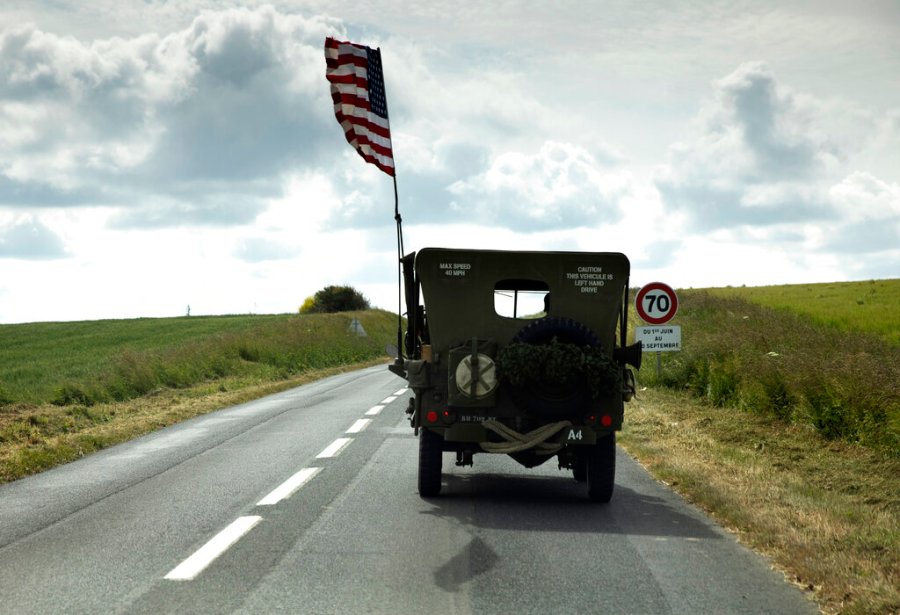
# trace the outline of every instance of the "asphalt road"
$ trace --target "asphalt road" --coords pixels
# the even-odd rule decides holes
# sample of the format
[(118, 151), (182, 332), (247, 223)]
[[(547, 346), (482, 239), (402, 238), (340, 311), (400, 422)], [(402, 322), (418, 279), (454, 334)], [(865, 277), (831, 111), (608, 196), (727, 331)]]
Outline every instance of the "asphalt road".
[(588, 503), (584, 487), (551, 463), (529, 471), (504, 456), (476, 455), (474, 468), (455, 468), (453, 455), (444, 455), (444, 495), (425, 502), (416, 493), (417, 442), (405, 418), (406, 384), (381, 366), (335, 377), (201, 417), (30, 478), (0, 487), (0, 613), (211, 613), (234, 612), (259, 613), (816, 613), (814, 605), (766, 564), (619, 451), (616, 492), (609, 506)]

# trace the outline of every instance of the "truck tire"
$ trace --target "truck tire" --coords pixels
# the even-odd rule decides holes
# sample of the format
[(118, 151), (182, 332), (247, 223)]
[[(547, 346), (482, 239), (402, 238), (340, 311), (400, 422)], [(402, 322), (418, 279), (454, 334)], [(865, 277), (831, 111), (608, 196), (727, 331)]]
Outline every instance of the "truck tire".
[[(586, 386), (566, 387), (553, 386), (537, 381), (530, 381), (525, 384), (512, 390), (512, 394), (517, 403), (533, 415), (548, 420), (559, 420), (572, 417), (582, 412), (590, 402), (590, 394)], [(549, 344), (554, 338), (560, 342), (584, 346), (598, 346), (599, 342), (592, 330), (580, 322), (567, 318), (550, 317), (537, 320), (522, 328), (512, 340), (516, 342), (539, 345)]]
[(533, 344), (549, 344), (555, 337), (558, 341), (580, 345), (597, 346), (599, 341), (594, 333), (585, 325), (570, 318), (548, 317), (535, 320), (521, 329), (514, 337), (514, 341)]
[(610, 501), (614, 490), (615, 474), (615, 458), (616, 454), (615, 439), (615, 432), (598, 439), (597, 443), (589, 447), (587, 454), (587, 476), (588, 496), (591, 501), (605, 503)]
[(440, 494), (441, 487), (443, 436), (422, 427), (419, 434), (418, 487), (420, 496), (424, 498), (434, 497)]

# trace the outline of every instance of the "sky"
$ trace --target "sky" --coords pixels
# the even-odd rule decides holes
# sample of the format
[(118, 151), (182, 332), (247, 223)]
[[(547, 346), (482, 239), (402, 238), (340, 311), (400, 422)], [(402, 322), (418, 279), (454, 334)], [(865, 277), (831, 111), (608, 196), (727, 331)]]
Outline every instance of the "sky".
[(0, 323), (194, 315), (296, 312), (307, 296), (330, 284), (352, 284), (377, 307), (398, 309), (393, 182), (349, 147), (333, 114), (322, 48), (327, 35), (379, 48), (382, 52), (406, 251), (437, 247), (623, 252), (631, 259), (631, 287), (659, 280), (677, 288), (828, 282), (900, 277), (900, 1), (780, 0), (545, 2), (539, 0), (398, 2), (389, 0), (236, 2), (224, 0), (4, 0), (0, 5)]

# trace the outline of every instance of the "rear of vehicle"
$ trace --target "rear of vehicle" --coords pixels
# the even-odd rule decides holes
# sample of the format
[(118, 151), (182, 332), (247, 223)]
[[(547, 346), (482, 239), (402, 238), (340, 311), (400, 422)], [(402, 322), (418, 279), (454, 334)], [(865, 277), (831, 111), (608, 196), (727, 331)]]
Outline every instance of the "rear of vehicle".
[(405, 344), (408, 359), (390, 368), (406, 378), (415, 396), (409, 407), (410, 421), (419, 436), (419, 492), (424, 498), (439, 494), (444, 451), (455, 452), (457, 465), (470, 465), (478, 453), (507, 454), (526, 467), (535, 467), (555, 457), (560, 467), (572, 471), (575, 479), (586, 483), (589, 499), (606, 503), (612, 497), (615, 473), (615, 432), (623, 426), (624, 402), (633, 395), (634, 380), (625, 364), (640, 365), (640, 347), (625, 347), (629, 260), (620, 253), (516, 252), (427, 248), (404, 259), (408, 328)]

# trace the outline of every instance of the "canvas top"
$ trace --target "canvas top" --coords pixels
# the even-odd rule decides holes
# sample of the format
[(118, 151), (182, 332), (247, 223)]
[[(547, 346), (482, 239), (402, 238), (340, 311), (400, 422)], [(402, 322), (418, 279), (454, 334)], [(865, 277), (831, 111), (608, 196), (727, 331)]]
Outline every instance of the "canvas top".
[(630, 264), (625, 254), (602, 252), (548, 252), (477, 250), (426, 248), (416, 254), (415, 268), (422, 290), (432, 347), (439, 351), (473, 338), (492, 339), (503, 345), (512, 340), (516, 333), (532, 319), (544, 315), (544, 306), (548, 305), (546, 315), (573, 319), (591, 328), (603, 345), (611, 349), (614, 343), (618, 315), (628, 283)]

